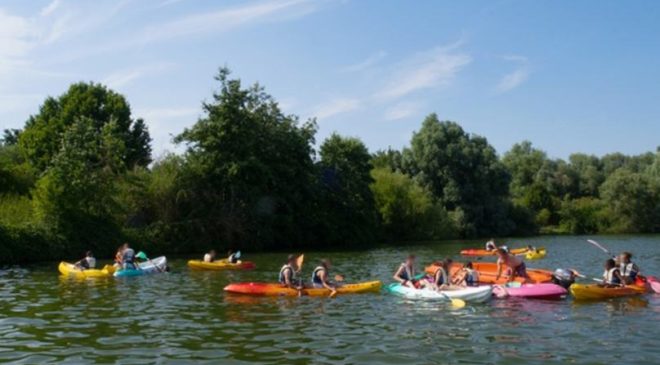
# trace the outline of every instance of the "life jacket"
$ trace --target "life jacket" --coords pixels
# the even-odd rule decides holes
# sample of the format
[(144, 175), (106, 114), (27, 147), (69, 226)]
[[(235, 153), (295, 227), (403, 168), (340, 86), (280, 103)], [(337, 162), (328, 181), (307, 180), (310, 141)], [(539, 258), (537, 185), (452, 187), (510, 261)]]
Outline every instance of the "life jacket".
[(86, 262), (88, 270), (89, 269), (94, 269), (96, 266), (96, 259), (93, 257), (87, 257), (82, 261)]
[(236, 254), (234, 253), (233, 252), (230, 256), (229, 254), (228, 261), (233, 264), (237, 263), (238, 259), (236, 258)]
[(497, 248), (495, 244), (491, 241), (490, 241), (485, 244), (485, 248), (487, 251), (491, 251), (496, 249)]
[(129, 248), (125, 250), (124, 251), (122, 255), (122, 262), (126, 264), (133, 264), (135, 259), (135, 252), (133, 249)]
[(479, 276), (478, 272), (473, 269), (466, 269), (467, 273), (466, 278), (465, 276), (466, 285), (469, 286), (474, 286), (478, 284), (479, 280)]
[(322, 266), (319, 266), (315, 268), (312, 274), (311, 280), (313, 284), (323, 284), (323, 282), (319, 274), (320, 271), (326, 271), (326, 276), (327, 274), (327, 269)]
[(400, 267), (404, 267), (403, 268), (399, 275), (399, 278), (406, 281), (410, 281), (414, 279), (414, 267), (409, 267), (404, 263), (402, 263)]
[(294, 271), (293, 267), (289, 264), (285, 264), (281, 269), (279, 275), (279, 280), (278, 278), (279, 283), (284, 284), (286, 284), (285, 276), (285, 272), (288, 270), (292, 271), (291, 272), (290, 280), (293, 281), (293, 276), (295, 271)]
[(614, 267), (614, 268), (604, 271), (603, 277), (605, 284), (617, 285), (621, 283), (618, 277), (616, 275), (615, 277), (615, 272), (619, 272), (618, 268)]
[[(448, 281), (447, 273), (445, 269), (441, 267), (438, 267), (435, 272), (434, 275), (433, 279), (435, 284), (438, 285), (443, 285), (448, 284), (449, 279)], [(438, 281), (438, 272), (441, 272), (440, 281), (439, 283)]]
[(630, 262), (626, 264), (625, 263), (621, 263), (620, 268), (619, 270), (622, 277), (627, 277), (633, 280), (635, 279), (638, 273), (638, 272), (633, 262)]

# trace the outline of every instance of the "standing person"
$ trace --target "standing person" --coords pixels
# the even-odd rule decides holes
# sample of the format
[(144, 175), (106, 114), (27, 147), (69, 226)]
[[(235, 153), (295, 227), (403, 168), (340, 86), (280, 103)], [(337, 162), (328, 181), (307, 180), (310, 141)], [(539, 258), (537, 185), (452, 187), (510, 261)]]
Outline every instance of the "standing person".
[(497, 249), (497, 244), (496, 246), (495, 241), (492, 237), (485, 245), (485, 249), (488, 251), (493, 251)]
[(630, 252), (622, 252), (619, 256), (619, 271), (622, 278), (625, 284), (633, 284), (637, 277), (639, 272), (639, 268), (636, 264), (631, 261), (632, 255)]
[(125, 243), (123, 247), (122, 256), (122, 268), (126, 270), (127, 269), (133, 269), (133, 270), (137, 269), (137, 267), (135, 263), (135, 251), (130, 247), (128, 243)]
[(414, 255), (410, 254), (403, 263), (402, 262), (394, 274), (393, 278), (402, 285), (414, 288), (418, 288), (419, 284), (415, 278), (415, 264), (416, 258)]
[(313, 288), (325, 288), (331, 291), (330, 297), (336, 295), (336, 285), (332, 285), (329, 280), (329, 270), (331, 265), (329, 260), (323, 259), (317, 267), (313, 271), (311, 280)]
[(92, 251), (87, 251), (84, 258), (75, 263), (75, 266), (83, 270), (92, 269), (96, 268), (96, 260), (93, 255)]
[(211, 263), (215, 260), (216, 256), (216, 252), (215, 250), (211, 250), (203, 256), (203, 261), (207, 263)]
[(496, 281), (500, 279), (504, 266), (508, 266), (510, 269), (509, 282), (514, 280), (517, 277), (521, 277), (526, 279), (530, 279), (526, 271), (526, 265), (522, 259), (514, 255), (510, 255), (506, 249), (500, 247), (497, 251), (498, 258), (497, 263), (497, 270)]
[(624, 279), (621, 274), (619, 268), (618, 268), (614, 259), (610, 259), (606, 261), (604, 266), (605, 270), (603, 274), (603, 284), (606, 286), (619, 286), (625, 283)]

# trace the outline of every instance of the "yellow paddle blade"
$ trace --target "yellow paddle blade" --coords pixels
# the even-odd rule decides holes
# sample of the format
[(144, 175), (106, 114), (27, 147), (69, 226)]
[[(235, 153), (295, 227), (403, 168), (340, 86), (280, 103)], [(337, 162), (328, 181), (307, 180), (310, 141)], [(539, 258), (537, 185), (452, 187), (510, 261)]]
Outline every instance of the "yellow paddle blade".
[(328, 296), (331, 298), (335, 298), (337, 296), (337, 292), (335, 292), (337, 291), (333, 292)]
[(334, 279), (336, 280), (334, 281), (340, 282), (344, 281), (344, 277), (341, 275), (337, 274), (338, 275), (335, 275)]
[(299, 271), (300, 269), (301, 271), (302, 266), (304, 262), (304, 254), (302, 254), (297, 258), (296, 263), (296, 265)]
[(452, 299), (451, 302), (453, 307), (456, 308), (462, 308), (466, 306), (466, 302), (464, 300), (458, 299)]

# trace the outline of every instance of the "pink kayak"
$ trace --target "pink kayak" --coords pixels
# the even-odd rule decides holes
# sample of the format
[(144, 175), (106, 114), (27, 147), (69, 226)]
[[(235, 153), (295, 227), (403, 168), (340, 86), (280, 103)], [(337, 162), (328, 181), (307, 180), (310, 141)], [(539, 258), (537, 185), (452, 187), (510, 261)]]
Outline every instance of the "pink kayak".
[(658, 278), (651, 276), (647, 277), (647, 279), (653, 292), (658, 293), (660, 293), (660, 281)]
[(493, 287), (493, 294), (499, 298), (510, 297), (516, 297), (538, 299), (559, 299), (564, 297), (568, 294), (566, 289), (558, 285), (550, 283), (542, 283), (538, 284), (527, 284), (506, 286), (497, 285)]

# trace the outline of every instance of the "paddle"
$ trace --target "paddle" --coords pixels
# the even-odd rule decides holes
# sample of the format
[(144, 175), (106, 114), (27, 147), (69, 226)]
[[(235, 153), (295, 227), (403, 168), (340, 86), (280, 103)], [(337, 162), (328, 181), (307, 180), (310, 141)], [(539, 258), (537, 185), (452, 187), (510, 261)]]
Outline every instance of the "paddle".
[[(144, 252), (140, 251), (136, 256), (137, 257), (142, 257), (146, 258), (146, 261), (153, 266), (154, 266), (159, 273), (161, 273), (164, 271), (160, 267), (153, 263), (153, 261), (147, 257), (147, 256)], [(143, 270), (142, 269), (138, 263), (136, 266), (139, 270)]]
[[(304, 254), (302, 254), (297, 257), (296, 262), (297, 272), (300, 273), (301, 273), (303, 264), (304, 262)], [(299, 278), (299, 288), (302, 288), (302, 280), (303, 279)], [(302, 296), (302, 289), (298, 289), (298, 295), (299, 297)]]
[(466, 306), (466, 302), (464, 300), (460, 299), (453, 298), (449, 297), (446, 293), (442, 292), (440, 292), (446, 299), (450, 300), (451, 303), (454, 308), (462, 308)]
[(597, 242), (589, 239), (589, 240), (586, 241), (588, 242), (595, 246), (604, 252), (614, 257), (614, 255), (607, 249)]

